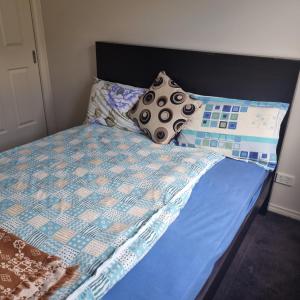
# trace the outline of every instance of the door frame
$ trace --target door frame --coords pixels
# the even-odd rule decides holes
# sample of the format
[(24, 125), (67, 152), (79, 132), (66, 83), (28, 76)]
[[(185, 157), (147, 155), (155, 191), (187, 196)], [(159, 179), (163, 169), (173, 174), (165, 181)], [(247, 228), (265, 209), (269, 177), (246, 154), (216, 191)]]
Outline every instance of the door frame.
[(49, 134), (54, 134), (57, 130), (57, 126), (55, 112), (54, 101), (51, 84), (47, 52), (43, 19), (42, 12), (41, 0), (29, 0), (30, 4), (32, 20), (35, 42), (36, 51), (38, 62), (39, 73), (44, 107), (47, 132)]

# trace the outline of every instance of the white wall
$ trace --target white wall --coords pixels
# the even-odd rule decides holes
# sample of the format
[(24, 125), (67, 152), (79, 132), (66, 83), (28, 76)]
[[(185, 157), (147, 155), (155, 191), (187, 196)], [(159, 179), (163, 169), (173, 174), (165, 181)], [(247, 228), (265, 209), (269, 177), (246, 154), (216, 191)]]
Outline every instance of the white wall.
[[(300, 59), (300, 0), (294, 0), (148, 0), (41, 0), (44, 20), (52, 86), (54, 94), (59, 129), (67, 128), (82, 122), (86, 109), (91, 82), (96, 72), (94, 44), (96, 40), (148, 45), (165, 46), (169, 47), (266, 56), (293, 58)], [(289, 133), (286, 139), (280, 167), (284, 172), (296, 175), (297, 185), (293, 188), (288, 188), (276, 184), (272, 198), (273, 203), (300, 212), (300, 199), (296, 198), (300, 191), (300, 160), (295, 149), (300, 149), (300, 140), (298, 132), (300, 109), (300, 95), (295, 102), (289, 125)]]
[(296, 179), (294, 186), (290, 187), (280, 184), (275, 183), (273, 187), (269, 209), (272, 211), (280, 213), (300, 220), (300, 149), (300, 127), (299, 129), (300, 121), (300, 75), (299, 77), (293, 105), (282, 150), (282, 153), (279, 164), (279, 171), (285, 173), (294, 175)]

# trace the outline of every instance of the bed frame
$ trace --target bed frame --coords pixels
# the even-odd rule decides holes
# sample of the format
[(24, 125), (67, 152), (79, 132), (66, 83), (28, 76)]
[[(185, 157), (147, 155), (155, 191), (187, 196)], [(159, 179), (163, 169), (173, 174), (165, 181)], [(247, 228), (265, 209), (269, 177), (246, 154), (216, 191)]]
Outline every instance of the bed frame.
[[(296, 60), (278, 59), (262, 57), (247, 56), (172, 49), (101, 42), (96, 42), (97, 76), (102, 79), (142, 87), (149, 87), (159, 71), (164, 70), (186, 91), (204, 95), (261, 101), (284, 102), (292, 104), (295, 89), (300, 69), (300, 61)], [(245, 219), (234, 239), (226, 251), (216, 264), (211, 274), (197, 296), (197, 300), (212, 299), (218, 287), (257, 213), (260, 212), (265, 214), (267, 210), (270, 194), (276, 170), (267, 176), (260, 194), (254, 206)], [(289, 109), (281, 126), (279, 142), (277, 148), (277, 154), (279, 159), (290, 110)]]

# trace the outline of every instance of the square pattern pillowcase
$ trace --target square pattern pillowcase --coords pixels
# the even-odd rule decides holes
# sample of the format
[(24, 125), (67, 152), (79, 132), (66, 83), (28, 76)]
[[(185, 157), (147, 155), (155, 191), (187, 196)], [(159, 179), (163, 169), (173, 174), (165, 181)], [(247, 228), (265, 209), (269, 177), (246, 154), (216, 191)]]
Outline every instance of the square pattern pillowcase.
[(127, 115), (127, 113), (139, 99), (139, 97), (145, 93), (146, 89), (102, 80), (100, 80), (92, 86), (86, 121), (88, 123), (96, 123), (111, 127), (115, 126), (121, 129), (137, 132), (140, 132), (140, 130)]
[(168, 144), (175, 135), (181, 130), (183, 126), (194, 114), (201, 105), (199, 101), (192, 100), (179, 86), (163, 72), (160, 72), (150, 88), (131, 109), (128, 114), (144, 133), (155, 142), (161, 144)]
[(191, 94), (191, 97), (200, 101), (203, 105), (191, 122), (182, 131), (178, 137), (177, 143), (182, 146), (198, 147), (202, 147), (210, 149), (232, 158), (242, 160), (254, 162), (269, 170), (273, 170), (276, 166), (277, 162), (276, 149), (279, 138), (280, 125), (288, 109), (288, 104), (277, 102), (261, 102), (204, 96)]

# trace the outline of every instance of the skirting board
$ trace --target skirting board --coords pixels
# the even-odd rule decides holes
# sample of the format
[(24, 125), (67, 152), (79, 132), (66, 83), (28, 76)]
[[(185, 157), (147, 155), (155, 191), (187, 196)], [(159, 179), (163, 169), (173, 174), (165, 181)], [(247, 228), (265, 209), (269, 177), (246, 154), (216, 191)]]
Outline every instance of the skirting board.
[(300, 221), (300, 212), (293, 210), (282, 207), (275, 204), (269, 203), (268, 210), (272, 212), (276, 213), (292, 218)]

